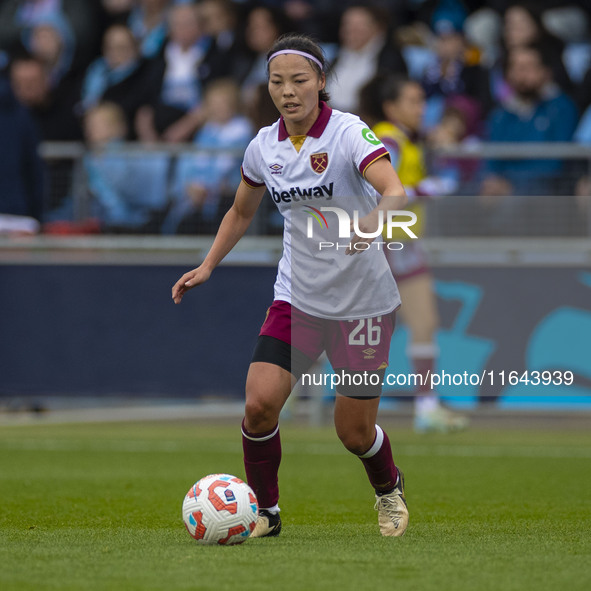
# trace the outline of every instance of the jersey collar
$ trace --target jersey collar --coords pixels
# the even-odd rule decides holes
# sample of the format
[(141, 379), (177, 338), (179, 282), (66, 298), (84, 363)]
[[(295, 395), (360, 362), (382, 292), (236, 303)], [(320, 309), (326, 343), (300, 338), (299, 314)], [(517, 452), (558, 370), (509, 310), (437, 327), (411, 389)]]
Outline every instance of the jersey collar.
[[(331, 116), (332, 110), (324, 101), (320, 101), (320, 114), (312, 126), (305, 135), (316, 138), (320, 138), (328, 123)], [(289, 137), (284, 121), (282, 116), (279, 121), (278, 138), (279, 141), (283, 141)]]

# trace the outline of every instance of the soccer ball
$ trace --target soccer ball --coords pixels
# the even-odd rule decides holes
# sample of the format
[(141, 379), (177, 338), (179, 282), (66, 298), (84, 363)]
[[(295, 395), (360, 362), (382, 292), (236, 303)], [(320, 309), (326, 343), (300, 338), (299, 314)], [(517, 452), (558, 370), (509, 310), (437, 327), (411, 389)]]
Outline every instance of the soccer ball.
[(185, 526), (191, 536), (201, 544), (210, 544), (230, 545), (242, 543), (246, 540), (255, 527), (258, 516), (258, 503), (254, 492), (247, 484), (237, 477), (227, 474), (213, 474), (204, 477), (194, 484), (185, 496), (182, 507), (182, 515)]

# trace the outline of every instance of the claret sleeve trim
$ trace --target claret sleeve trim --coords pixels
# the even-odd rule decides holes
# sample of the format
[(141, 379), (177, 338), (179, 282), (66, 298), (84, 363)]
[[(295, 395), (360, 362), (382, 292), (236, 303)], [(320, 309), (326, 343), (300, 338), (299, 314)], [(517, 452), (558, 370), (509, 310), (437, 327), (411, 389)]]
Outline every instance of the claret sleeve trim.
[(359, 166), (360, 173), (364, 176), (368, 167), (374, 162), (380, 158), (386, 157), (390, 160), (389, 153), (385, 147), (381, 147), (376, 150), (364, 158)]
[(249, 178), (244, 172), (244, 170), (242, 166), (241, 169), (241, 177), (245, 184), (252, 188), (258, 188), (264, 186), (264, 183), (258, 183), (255, 181)]

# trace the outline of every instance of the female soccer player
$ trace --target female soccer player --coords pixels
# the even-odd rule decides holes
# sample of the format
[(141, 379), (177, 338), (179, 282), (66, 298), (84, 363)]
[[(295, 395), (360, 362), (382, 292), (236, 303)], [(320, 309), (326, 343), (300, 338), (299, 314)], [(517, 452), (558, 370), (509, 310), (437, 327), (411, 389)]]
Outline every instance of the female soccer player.
[(388, 152), (371, 131), (355, 116), (330, 109), (327, 104), (325, 62), (321, 48), (306, 36), (289, 34), (278, 39), (268, 54), (269, 92), (282, 117), (275, 124), (261, 129), (244, 154), (241, 182), (233, 205), (223, 219), (211, 249), (199, 267), (183, 275), (171, 290), (174, 302), (178, 304), (188, 290), (207, 281), (212, 272), (245, 233), (267, 189), (284, 218), (284, 252), (278, 268), (274, 299), (261, 329), (247, 377), (245, 415), (242, 426), (245, 469), (249, 485), (255, 490), (261, 513), (251, 537), (276, 536), (280, 531), (278, 476), (281, 453), (278, 417), (298, 378), (307, 371), (324, 350), (341, 382), (337, 389), (334, 418), (337, 434), (346, 448), (361, 459), (375, 492), (380, 530), (384, 536), (402, 536), (408, 524), (403, 475), (394, 464), (389, 438), (375, 422), (397, 309), (400, 304), (399, 293), (381, 248), (379, 219), (385, 219), (387, 211), (403, 209), (407, 195), (388, 159)]

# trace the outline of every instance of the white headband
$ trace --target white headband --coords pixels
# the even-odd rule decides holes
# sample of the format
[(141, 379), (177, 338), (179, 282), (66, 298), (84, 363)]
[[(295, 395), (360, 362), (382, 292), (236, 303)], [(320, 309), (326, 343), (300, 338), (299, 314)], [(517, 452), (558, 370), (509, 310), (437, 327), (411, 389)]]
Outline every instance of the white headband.
[(286, 50), (281, 50), (274, 53), (269, 57), (267, 64), (269, 64), (271, 60), (280, 55), (287, 54), (292, 54), (301, 56), (310, 60), (317, 64), (321, 71), (323, 71), (323, 66), (319, 59), (308, 53), (302, 51), (291, 49), (284, 49)]

